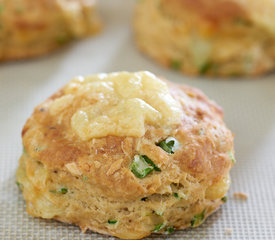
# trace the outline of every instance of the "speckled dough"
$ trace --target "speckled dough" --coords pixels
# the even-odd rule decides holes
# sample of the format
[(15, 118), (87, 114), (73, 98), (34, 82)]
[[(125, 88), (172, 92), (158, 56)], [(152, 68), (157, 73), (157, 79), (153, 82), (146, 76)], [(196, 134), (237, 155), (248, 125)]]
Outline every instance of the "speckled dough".
[(78, 39), (96, 32), (100, 29), (100, 24), (97, 16), (95, 12), (95, 0), (0, 0), (0, 61), (28, 58), (45, 54), (66, 44), (74, 39)]
[[(153, 232), (163, 233), (192, 226), (195, 227), (202, 223), (204, 219), (221, 205), (230, 183), (229, 171), (234, 163), (233, 135), (223, 123), (223, 113), (220, 107), (210, 100), (199, 90), (186, 86), (173, 83), (163, 80), (172, 98), (180, 107), (182, 111), (181, 120), (178, 124), (169, 127), (145, 123), (145, 133), (142, 137), (120, 136), (108, 136), (83, 140), (71, 127), (71, 120), (76, 111), (84, 107), (90, 107), (102, 101), (102, 94), (93, 95), (87, 91), (83, 92), (74, 80), (68, 84), (44, 102), (36, 107), (32, 115), (27, 121), (22, 132), (24, 149), (17, 172), (17, 181), (22, 190), (27, 203), (27, 212), (33, 216), (57, 220), (78, 225), (83, 231), (90, 230), (126, 239), (138, 239), (149, 235)], [(143, 178), (139, 178), (130, 170), (135, 155), (147, 155), (161, 171), (153, 171)], [(156, 144), (168, 137), (173, 137), (178, 141), (179, 145), (172, 155)], [(140, 78), (154, 76), (147, 73), (125, 73), (116, 73), (118, 84), (122, 75), (132, 81), (136, 76)], [(69, 95), (66, 91), (69, 84), (75, 87)], [(61, 101), (60, 108), (55, 104)]]
[(257, 75), (274, 70), (275, 64), (275, 2), (271, 0), (257, 1), (259, 0), (186, 0), (141, 0), (137, 4), (134, 22), (134, 27), (137, 45), (141, 51), (145, 53), (163, 65), (191, 75), (199, 75), (226, 76), (231, 77), (245, 75)]

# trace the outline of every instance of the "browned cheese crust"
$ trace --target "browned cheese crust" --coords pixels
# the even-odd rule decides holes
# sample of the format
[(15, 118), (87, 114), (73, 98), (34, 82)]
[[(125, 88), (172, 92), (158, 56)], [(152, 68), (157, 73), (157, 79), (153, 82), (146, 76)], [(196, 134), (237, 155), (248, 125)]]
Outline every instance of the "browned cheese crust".
[[(62, 221), (77, 224), (84, 230), (90, 229), (99, 232), (130, 239), (141, 238), (150, 234), (158, 224), (165, 223), (166, 227), (160, 231), (166, 231), (168, 226), (178, 229), (189, 227), (194, 216), (204, 211), (204, 218), (193, 226), (198, 225), (222, 203), (221, 199), (227, 192), (229, 185), (229, 171), (232, 165), (232, 154), (234, 154), (232, 133), (228, 130), (223, 121), (223, 110), (211, 101), (199, 90), (186, 86), (167, 82), (171, 96), (180, 104), (184, 114), (183, 119), (179, 125), (168, 133), (164, 129), (146, 125), (146, 134), (142, 137), (124, 137), (110, 136), (82, 141), (73, 131), (71, 127), (71, 118), (78, 109), (96, 103), (98, 99), (75, 94), (74, 99), (63, 106), (57, 117), (50, 114), (49, 108), (54, 100), (64, 95), (63, 88), (44, 102), (36, 107), (32, 115), (27, 121), (22, 131), (23, 143), (25, 150), (21, 158), (20, 165), (17, 175), (18, 180), (23, 186), (23, 193), (27, 203), (27, 210), (31, 215), (46, 218), (52, 218)], [(154, 172), (142, 179), (136, 177), (131, 171), (130, 166), (136, 154), (146, 155), (160, 168), (160, 172)], [(157, 145), (158, 142), (171, 136), (178, 140), (182, 146), (173, 154), (169, 154)], [(60, 194), (57, 190), (64, 186), (67, 190), (66, 194)], [(109, 219), (117, 219), (117, 224), (108, 224)]]
[(191, 75), (197, 75), (226, 76), (230, 77), (246, 75), (258, 75), (273, 70), (275, 65), (275, 19), (274, 15), (275, 7), (275, 2), (272, 0), (261, 1), (255, 0), (157, 0), (146, 0), (138, 2), (135, 15), (134, 26), (136, 42), (139, 49), (163, 65)]
[(34, 57), (39, 55), (43, 55), (68, 43), (74, 39), (78, 39), (97, 32), (100, 28), (100, 23), (95, 12), (95, 0), (7, 0), (0, 0), (0, 61), (10, 60)]

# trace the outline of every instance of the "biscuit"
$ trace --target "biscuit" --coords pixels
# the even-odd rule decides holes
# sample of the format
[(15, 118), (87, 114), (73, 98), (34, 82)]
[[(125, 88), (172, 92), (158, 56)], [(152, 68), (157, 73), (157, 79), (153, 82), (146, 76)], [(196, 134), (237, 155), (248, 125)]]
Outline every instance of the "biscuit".
[(274, 70), (275, 60), (275, 2), (271, 0), (257, 1), (259, 0), (231, 0), (227, 1), (221, 0), (212, 1), (206, 0), (144, 0), (138, 2), (135, 13), (134, 26), (135, 36), (137, 45), (140, 50), (161, 64), (187, 74), (192, 75), (205, 75), (230, 77), (250, 75), (259, 75)]
[(24, 0), (20, 1), (10, 0), (3, 0), (0, 4), (0, 61), (11, 60), (34, 57), (45, 54), (61, 47), (68, 43), (74, 39), (78, 39), (97, 32), (100, 28), (100, 23), (95, 11), (95, 0)]
[(138, 239), (154, 233), (171, 233), (175, 230), (198, 226), (224, 202), (224, 197), (230, 185), (229, 171), (235, 162), (232, 134), (223, 121), (223, 110), (211, 101), (199, 90), (183, 85), (179, 85), (159, 78), (149, 72), (117, 72), (119, 73), (101, 74), (84, 77), (76, 77), (55, 94), (36, 107), (33, 113), (26, 123), (22, 131), (24, 149), (17, 172), (17, 180), (27, 204), (27, 211), (32, 216), (57, 220), (78, 225), (83, 231), (90, 230), (126, 239)]

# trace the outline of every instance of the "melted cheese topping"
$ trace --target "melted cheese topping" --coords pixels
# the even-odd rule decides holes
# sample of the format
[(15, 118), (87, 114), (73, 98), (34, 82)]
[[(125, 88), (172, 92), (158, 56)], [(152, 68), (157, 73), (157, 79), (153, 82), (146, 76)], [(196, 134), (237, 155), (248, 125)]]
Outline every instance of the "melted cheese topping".
[(139, 72), (135, 73), (119, 72), (120, 73), (102, 74), (95, 75), (85, 78), (79, 77), (71, 81), (65, 88), (65, 95), (76, 94), (88, 98), (92, 96), (96, 97), (96, 101), (88, 106), (78, 109), (72, 117), (71, 122), (72, 129), (77, 133), (82, 140), (88, 140), (92, 138), (104, 137), (109, 135), (120, 136), (142, 137), (145, 133), (145, 126), (146, 124), (158, 127), (172, 128), (176, 125), (180, 124), (183, 113), (180, 104), (170, 95), (167, 84), (149, 72)]

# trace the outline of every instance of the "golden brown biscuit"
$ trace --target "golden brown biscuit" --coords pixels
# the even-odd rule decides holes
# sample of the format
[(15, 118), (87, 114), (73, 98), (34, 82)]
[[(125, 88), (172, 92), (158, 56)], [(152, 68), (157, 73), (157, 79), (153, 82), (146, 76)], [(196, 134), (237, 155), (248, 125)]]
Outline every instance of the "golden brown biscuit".
[(230, 185), (229, 171), (234, 163), (233, 137), (223, 122), (223, 112), (215, 103), (209, 100), (203, 93), (196, 89), (162, 80), (148, 72), (120, 73), (101, 74), (85, 77), (76, 77), (51, 97), (35, 108), (34, 112), (25, 125), (22, 132), (24, 150), (17, 173), (17, 180), (23, 191), (23, 195), (27, 202), (27, 212), (33, 216), (56, 219), (63, 222), (73, 223), (80, 226), (83, 231), (90, 230), (127, 239), (135, 239), (144, 237), (154, 232), (162, 233), (197, 226), (223, 203), (223, 199)]
[(99, 21), (95, 12), (95, 0), (0, 0), (0, 61), (27, 58), (44, 54), (60, 47), (74, 39), (78, 39), (98, 31), (100, 27)]
[(134, 26), (137, 44), (141, 51), (145, 53), (163, 65), (170, 67), (185, 73), (193, 75), (204, 74), (216, 76), (257, 75), (273, 70), (275, 65), (275, 2), (271, 0), (257, 1), (259, 0), (192, 0), (144, 0), (138, 2), (135, 15)]

